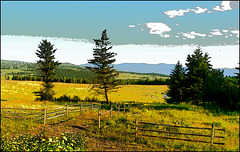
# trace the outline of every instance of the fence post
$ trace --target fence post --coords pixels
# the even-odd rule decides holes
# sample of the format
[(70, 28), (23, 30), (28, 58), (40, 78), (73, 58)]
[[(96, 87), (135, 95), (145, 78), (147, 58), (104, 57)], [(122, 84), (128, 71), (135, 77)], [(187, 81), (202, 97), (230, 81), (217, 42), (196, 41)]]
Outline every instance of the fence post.
[(98, 126), (100, 130), (100, 109), (98, 112)]
[(68, 118), (68, 105), (66, 105), (66, 115)]
[(80, 111), (82, 115), (82, 102), (80, 105)]
[[(110, 112), (110, 117), (112, 117), (112, 111), (111, 111)], [(112, 109), (112, 104), (110, 109), (111, 110), (113, 110)]]
[(137, 137), (138, 133), (137, 135), (138, 127), (138, 119), (135, 119), (135, 142), (137, 142)]
[(125, 103), (124, 105), (124, 115), (125, 113)]
[(91, 103), (91, 110), (93, 110), (93, 103)]
[(44, 109), (44, 125), (46, 125), (46, 118), (47, 116), (46, 115), (47, 109)]
[(100, 103), (99, 110), (101, 110), (101, 101)]
[(214, 132), (215, 126), (216, 125), (212, 124), (212, 128), (211, 139), (211, 146), (213, 146), (214, 136)]
[(128, 106), (129, 112), (130, 114), (130, 104), (128, 102)]
[(118, 101), (118, 116), (120, 113), (120, 103)]

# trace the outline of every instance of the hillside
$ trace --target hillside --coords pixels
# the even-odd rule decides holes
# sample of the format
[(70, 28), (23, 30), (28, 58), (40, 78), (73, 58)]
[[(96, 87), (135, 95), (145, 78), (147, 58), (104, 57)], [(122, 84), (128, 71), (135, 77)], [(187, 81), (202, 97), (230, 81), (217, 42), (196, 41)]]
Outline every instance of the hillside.
[[(135, 72), (139, 74), (140, 73), (146, 73), (157, 74), (170, 75), (170, 74), (173, 68), (174, 70), (175, 64), (167, 64), (163, 63), (155, 64), (137, 63), (123, 63), (121, 64), (116, 64), (114, 65), (115, 67), (118, 71)], [(219, 68), (220, 70), (224, 70), (224, 76), (236, 76), (236, 74), (235, 73), (239, 72), (236, 69), (224, 68)], [(88, 64), (84, 64), (80, 66), (91, 66)]]
[[(17, 61), (1, 60), (1, 74), (2, 76), (9, 75), (14, 75), (12, 74), (19, 75), (36, 75), (38, 74), (37, 71), (36, 63), (31, 63), (19, 61)], [(85, 79), (89, 79), (90, 77), (95, 74), (90, 71), (84, 66), (76, 65), (69, 63), (62, 63), (56, 71), (56, 76), (59, 77), (71, 77)], [(122, 70), (118, 70), (120, 73), (118, 79), (148, 79), (146, 78), (152, 79), (165, 77), (166, 79), (168, 76), (163, 74), (149, 73), (143, 73), (129, 72), (125, 72), (124, 69)]]
[[(158, 64), (133, 63), (132, 63), (124, 63), (120, 64), (116, 64), (114, 65), (116, 69), (120, 72), (118, 79), (144, 79), (148, 78), (151, 79), (168, 77), (175, 65), (173, 64), (166, 64), (162, 63)], [(1, 75), (3, 76), (6, 74), (11, 75), (15, 74), (24, 75), (32, 74), (36, 75), (37, 73), (36, 68), (36, 64), (35, 63), (31, 63), (19, 61), (17, 61), (1, 60)], [(62, 63), (56, 71), (56, 76), (61, 77), (72, 77), (84, 79), (88, 79), (94, 74), (85, 67), (86, 66), (92, 66), (88, 64), (76, 65), (69, 63)], [(223, 68), (219, 70), (224, 70), (224, 75), (227, 76), (236, 76), (237, 70), (235, 69), (225, 68)]]

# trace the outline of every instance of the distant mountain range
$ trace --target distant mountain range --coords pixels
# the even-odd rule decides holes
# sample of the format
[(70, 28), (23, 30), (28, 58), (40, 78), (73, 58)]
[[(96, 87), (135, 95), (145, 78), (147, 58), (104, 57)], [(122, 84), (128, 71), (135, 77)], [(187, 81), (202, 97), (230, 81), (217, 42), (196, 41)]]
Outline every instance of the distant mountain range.
[[(170, 75), (171, 72), (173, 68), (174, 70), (175, 64), (167, 64), (163, 63), (155, 64), (137, 63), (123, 63), (121, 64), (115, 64), (114, 67), (119, 71), (131, 72), (142, 73), (155, 73), (159, 74)], [(220, 68), (220, 70), (224, 70), (224, 75), (227, 76), (236, 76), (235, 72), (236, 73), (238, 73), (238, 70), (234, 69), (226, 68)], [(79, 66), (91, 66), (93, 65), (86, 63), (88, 64), (83, 64)]]
[[(136, 63), (124, 63), (120, 64), (115, 64), (114, 67), (118, 70), (116, 71), (127, 72), (144, 73), (153, 74), (157, 74), (170, 75), (170, 74), (173, 68), (174, 70), (175, 64), (167, 64), (163, 63), (157, 64)], [(1, 69), (5, 69), (7, 67), (11, 69), (17, 69), (22, 68), (27, 66), (25, 65), (31, 65), (31, 66), (28, 67), (33, 68), (33, 63), (31, 63), (20, 61), (1, 60)], [(71, 68), (84, 71), (86, 72), (87, 69), (83, 67), (88, 66), (92, 66), (92, 65), (87, 63), (87, 64), (76, 65), (69, 63), (62, 63), (60, 67), (63, 68)], [(235, 72), (236, 73), (238, 73), (238, 70), (234, 69), (226, 68), (221, 68), (221, 70), (224, 70), (224, 75), (227, 76), (236, 76)]]

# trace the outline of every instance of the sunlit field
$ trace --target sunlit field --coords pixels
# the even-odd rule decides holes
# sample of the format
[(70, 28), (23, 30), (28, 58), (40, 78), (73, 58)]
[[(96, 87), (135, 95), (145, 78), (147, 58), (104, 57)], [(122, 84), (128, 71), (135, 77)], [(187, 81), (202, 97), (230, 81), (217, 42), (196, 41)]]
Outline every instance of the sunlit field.
[[(31, 92), (38, 91), (41, 86), (41, 82), (31, 81), (21, 81), (1, 80), (1, 100), (2, 98), (1, 107), (12, 107), (19, 108), (17, 107), (26, 108), (42, 108), (47, 105), (54, 107), (54, 103), (50, 102), (43, 102), (35, 101), (36, 96)], [(118, 92), (113, 92), (109, 94), (109, 99), (113, 102), (133, 101), (144, 102), (154, 103), (155, 102), (164, 102), (163, 95), (160, 93), (164, 93), (167, 89), (166, 85), (128, 85), (120, 86)], [(55, 87), (54, 88), (56, 94), (55, 97), (59, 97), (65, 95), (72, 96), (76, 95), (83, 99), (87, 97), (91, 98), (93, 97), (97, 98), (102, 101), (104, 101), (104, 97), (100, 95), (99, 96), (95, 96), (91, 93), (95, 93), (92, 91), (90, 91), (90, 84), (76, 84), (58, 83), (54, 83)]]
[[(135, 142), (132, 128), (136, 118), (140, 121), (165, 124), (211, 128), (212, 123), (216, 124), (216, 128), (222, 128), (226, 130), (225, 133), (215, 133), (226, 137), (223, 139), (216, 139), (216, 142), (224, 142), (225, 146), (219, 145), (214, 145), (212, 150), (221, 151), (239, 151), (239, 114), (236, 112), (222, 113), (218, 113), (209, 109), (204, 109), (203, 107), (189, 104), (178, 104), (176, 105), (164, 103), (163, 94), (168, 89), (166, 85), (126, 85), (120, 88), (118, 92), (110, 93), (109, 97), (112, 102), (137, 101), (147, 103), (154, 103), (156, 104), (134, 106), (131, 110), (131, 113), (127, 113), (118, 115), (117, 110), (113, 111), (113, 117), (105, 116), (101, 118), (101, 126), (108, 125), (108, 128), (103, 128), (101, 134), (97, 133), (90, 133), (81, 129), (83, 135), (85, 140), (85, 149), (89, 151), (102, 151), (106, 150), (129, 151), (139, 150), (148, 151), (174, 151), (178, 150), (185, 151), (196, 151), (198, 150), (207, 151), (211, 150), (210, 144), (171, 140), (162, 139), (147, 137), (139, 137), (138, 142)], [(77, 132), (81, 131), (70, 126), (79, 126), (83, 125), (94, 131), (98, 130), (98, 123), (97, 110), (85, 112), (81, 115), (78, 113), (71, 113), (68, 118), (65, 116), (55, 119), (49, 120), (46, 126), (44, 126), (42, 120), (38, 121), (26, 119), (1, 118), (1, 130), (3, 138), (24, 133), (39, 134), (45, 133), (50, 137), (60, 136), (62, 132)], [(16, 108), (29, 108), (33, 109), (52, 108), (63, 106), (56, 102), (45, 102), (35, 101), (36, 96), (31, 92), (39, 90), (41, 86), (41, 82), (27, 81), (21, 81), (1, 80), (1, 107)], [(57, 97), (65, 95), (72, 96), (76, 95), (83, 99), (87, 97), (94, 97), (89, 90), (90, 86), (87, 84), (79, 84), (55, 83), (54, 89)], [(197, 130), (192, 133), (205, 134), (210, 134), (209, 130)], [(195, 140), (207, 140), (203, 137), (194, 137)], [(94, 96), (98, 99), (104, 101), (103, 96)], [(187, 129), (179, 129), (178, 132), (187, 132)], [(162, 129), (156, 127), (148, 128), (150, 126), (144, 126), (149, 129)], [(101, 110), (105, 112), (109, 107)], [(158, 135), (158, 133), (154, 133), (151, 135)], [(98, 145), (92, 143), (100, 143)], [(163, 136), (169, 136), (167, 134)]]

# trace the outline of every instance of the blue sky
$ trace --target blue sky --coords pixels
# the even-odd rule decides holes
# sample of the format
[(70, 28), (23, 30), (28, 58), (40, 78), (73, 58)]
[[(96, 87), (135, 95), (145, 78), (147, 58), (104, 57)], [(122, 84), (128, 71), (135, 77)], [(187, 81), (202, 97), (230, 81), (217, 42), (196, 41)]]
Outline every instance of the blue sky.
[[(222, 45), (221, 53), (226, 45), (230, 45), (235, 46), (239, 46), (239, 3), (236, 1), (185, 1), (181, 2), (177, 1), (154, 1), (150, 2), (146, 1), (120, 1), (116, 2), (112, 1), (88, 2), (75, 1), (67, 2), (60, 1), (44, 2), (11, 2), (1, 1), (1, 33), (2, 41), (5, 42), (4, 37), (8, 36), (7, 40), (10, 41), (9, 36), (15, 36), (11, 43), (21, 48), (25, 46), (18, 46), (16, 36), (21, 37), (23, 35), (28, 37), (28, 44), (33, 37), (44, 38), (68, 38), (68, 40), (79, 40), (79, 39), (93, 43), (93, 39), (100, 38), (102, 30), (106, 29), (112, 45), (120, 46), (123, 45), (152, 45), (173, 47), (186, 45), (190, 45), (194, 46), (199, 45), (207, 47)], [(120, 62), (150, 62), (135, 58), (131, 61), (127, 59)], [(4, 51), (10, 51), (7, 41), (2, 51), (3, 55), (6, 59), (12, 57), (4, 56)], [(170, 61), (175, 64), (180, 59), (175, 58)], [(226, 67), (232, 67), (237, 66), (238, 60), (236, 64), (226, 65)], [(166, 62), (159, 59), (155, 59), (157, 63), (161, 63)], [(232, 56), (238, 55), (238, 49), (236, 49)], [(161, 55), (161, 51), (159, 51), (153, 56)], [(132, 53), (138, 51), (132, 48)], [(181, 52), (176, 50), (177, 54)], [(93, 50), (89, 50), (91, 54)], [(60, 50), (57, 45), (54, 45)], [(191, 49), (194, 51), (195, 47)]]

